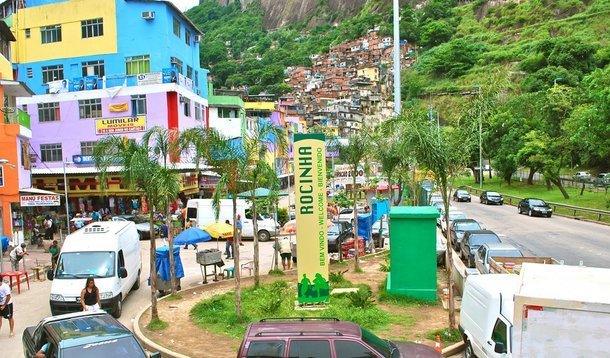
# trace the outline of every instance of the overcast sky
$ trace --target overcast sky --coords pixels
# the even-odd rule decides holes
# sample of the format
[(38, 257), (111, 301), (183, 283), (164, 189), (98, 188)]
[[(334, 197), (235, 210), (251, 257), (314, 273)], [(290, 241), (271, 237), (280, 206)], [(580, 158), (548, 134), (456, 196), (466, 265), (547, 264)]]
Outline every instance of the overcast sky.
[(168, 0), (170, 1), (178, 8), (183, 12), (194, 6), (198, 5), (199, 1), (200, 0)]

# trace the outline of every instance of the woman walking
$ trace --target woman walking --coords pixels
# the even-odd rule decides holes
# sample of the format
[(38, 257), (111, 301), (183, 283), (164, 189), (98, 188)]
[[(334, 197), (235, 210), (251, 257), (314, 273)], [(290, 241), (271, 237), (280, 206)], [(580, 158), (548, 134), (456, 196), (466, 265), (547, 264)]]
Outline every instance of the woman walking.
[(91, 311), (95, 312), (101, 309), (101, 305), (99, 291), (95, 284), (94, 280), (91, 276), (86, 281), (86, 286), (81, 292), (81, 304), (83, 308), (83, 311)]
[(52, 268), (52, 272), (54, 272), (56, 267), (60, 251), (60, 248), (58, 244), (57, 240), (53, 240), (52, 244), (49, 249), (49, 251), (51, 255)]

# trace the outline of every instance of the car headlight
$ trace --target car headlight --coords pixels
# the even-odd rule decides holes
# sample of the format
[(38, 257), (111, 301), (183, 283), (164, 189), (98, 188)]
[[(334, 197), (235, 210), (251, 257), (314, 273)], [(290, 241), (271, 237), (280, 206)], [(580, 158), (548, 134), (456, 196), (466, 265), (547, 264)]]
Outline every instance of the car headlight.
[(53, 301), (64, 301), (64, 299), (63, 295), (59, 294), (50, 294), (50, 300)]
[(542, 208), (536, 207), (533, 208), (534, 211), (538, 211), (542, 210)]
[(111, 299), (113, 297), (113, 293), (111, 292), (103, 292), (101, 293), (100, 294), (100, 299)]

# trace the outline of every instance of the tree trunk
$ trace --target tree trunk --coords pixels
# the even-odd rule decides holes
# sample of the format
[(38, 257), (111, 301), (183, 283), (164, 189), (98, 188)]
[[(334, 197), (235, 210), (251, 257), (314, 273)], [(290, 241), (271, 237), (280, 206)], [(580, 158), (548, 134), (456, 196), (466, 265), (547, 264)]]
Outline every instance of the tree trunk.
[(537, 171), (536, 168), (531, 167), (529, 171), (527, 182), (528, 185), (533, 185), (533, 179), (536, 172)]
[(583, 180), (580, 193), (580, 196), (582, 196), (584, 192), (585, 187), (585, 183)]
[[(451, 240), (447, 240), (447, 258), (446, 267), (448, 278), (448, 285), (449, 321), (449, 329), (451, 330), (455, 329), (456, 324), (455, 317), (454, 289), (454, 282), (452, 277), (453, 265), (453, 261)], [(446, 178), (439, 178), (441, 179), (439, 183), (443, 199), (445, 222), (448, 223), (449, 217), (449, 195), (447, 192), (447, 182)]]
[(354, 237), (355, 261), (355, 270), (359, 269), (359, 255), (358, 220), (357, 204), (356, 197), (356, 188), (357, 168), (357, 164), (354, 165), (353, 180), (353, 185), (352, 189), (353, 195), (353, 207), (354, 223), (353, 227)]
[(547, 179), (545, 179), (545, 180), (547, 191), (551, 191), (552, 189), (551, 180)]
[[(260, 283), (259, 272), (259, 248), (258, 227), (256, 205), (255, 190), (253, 189), (251, 193), (252, 209), (252, 217), (254, 241), (254, 259), (253, 257), (254, 265), (254, 284), (255, 288), (258, 288)], [(254, 188), (256, 188), (256, 181), (254, 181)]]
[(562, 194), (564, 198), (565, 199), (569, 199), (570, 197), (569, 195), (563, 186), (560, 179), (552, 178), (554, 179), (548, 179), (554, 184), (555, 184)]
[(170, 266), (171, 280), (171, 294), (176, 294), (176, 287), (175, 266), (175, 262), (173, 252), (173, 235), (169, 229), (171, 224), (171, 215), (169, 205), (166, 205), (166, 224), (168, 227), (168, 233), (169, 255)]
[(156, 278), (156, 244), (154, 230), (154, 208), (151, 204), (151, 210), (149, 216), (150, 231), (151, 235), (150, 244), (150, 283), (151, 289), (151, 322), (159, 319), (157, 305)]
[(236, 204), (237, 198), (235, 192), (232, 198), (233, 209), (234, 245), (234, 266), (235, 288), (235, 300), (236, 314), (240, 322), (242, 321), (241, 287), (240, 282), (241, 278), (241, 270), (239, 258), (239, 254), (241, 238), (238, 234), (237, 224), (237, 215)]

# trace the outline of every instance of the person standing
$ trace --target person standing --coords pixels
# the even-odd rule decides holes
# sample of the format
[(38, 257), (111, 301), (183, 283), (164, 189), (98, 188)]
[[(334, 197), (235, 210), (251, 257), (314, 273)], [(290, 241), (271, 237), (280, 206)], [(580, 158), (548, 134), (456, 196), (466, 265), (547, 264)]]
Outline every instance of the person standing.
[(289, 240), (288, 236), (284, 236), (284, 238), (280, 241), (279, 245), (279, 249), (282, 261), (282, 265), (284, 270), (289, 269), (291, 269), (291, 256), (292, 251), (290, 239)]
[[(233, 258), (234, 250), (234, 246), (233, 248), (234, 243), (234, 239), (233, 236), (231, 236), (226, 238), (225, 251), (225, 257), (226, 259), (230, 259)], [(224, 222), (228, 225), (230, 225), (230, 221), (228, 220), (227, 220)]]
[(25, 256), (30, 254), (24, 250), (26, 250), (26, 245), (27, 244), (23, 243), (21, 245), (16, 247), (10, 252), (9, 257), (11, 262), (11, 266), (13, 271), (19, 271), (19, 263), (23, 258)]
[(83, 308), (83, 311), (90, 311), (95, 312), (101, 309), (101, 302), (98, 288), (96, 286), (93, 277), (88, 277), (86, 281), (86, 286), (81, 292), (81, 304)]
[(45, 231), (45, 240), (52, 240), (53, 238), (53, 220), (49, 217), (51, 216), (47, 215), (44, 220), (43, 224)]
[[(9, 321), (9, 325), (10, 329), (9, 337), (14, 337), (14, 327), (13, 308), (13, 304), (11, 294), (11, 288), (4, 281), (0, 280), (0, 316)], [(0, 331), (2, 326), (2, 320), (0, 317)]]
[(236, 228), (237, 226), (237, 238), (236, 236), (235, 241), (237, 244), (238, 242), (240, 246), (244, 246), (241, 239), (242, 239), (242, 223), (240, 214), (238, 214), (237, 217)]
[(52, 272), (54, 272), (56, 267), (60, 251), (60, 248), (58, 244), (57, 240), (53, 240), (53, 242), (49, 249), (49, 251), (51, 255), (52, 268)]

